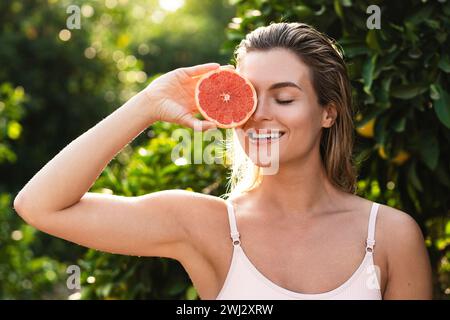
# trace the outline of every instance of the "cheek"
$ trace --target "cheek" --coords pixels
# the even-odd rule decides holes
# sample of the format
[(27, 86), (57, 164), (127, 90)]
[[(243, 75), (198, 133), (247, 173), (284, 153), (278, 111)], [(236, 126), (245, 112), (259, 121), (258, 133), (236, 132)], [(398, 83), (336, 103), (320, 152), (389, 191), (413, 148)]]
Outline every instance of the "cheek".
[(294, 153), (303, 153), (313, 148), (320, 136), (321, 127), (320, 123), (321, 117), (321, 107), (317, 105), (308, 105), (306, 101), (305, 103), (300, 103), (290, 110), (284, 113), (282, 121), (289, 130), (289, 134), (286, 147)]
[(320, 126), (320, 114), (319, 110), (320, 107), (312, 105), (307, 101), (303, 101), (290, 108), (283, 110), (282, 115), (280, 119), (293, 133), (300, 132), (304, 135), (307, 134), (314, 133)]

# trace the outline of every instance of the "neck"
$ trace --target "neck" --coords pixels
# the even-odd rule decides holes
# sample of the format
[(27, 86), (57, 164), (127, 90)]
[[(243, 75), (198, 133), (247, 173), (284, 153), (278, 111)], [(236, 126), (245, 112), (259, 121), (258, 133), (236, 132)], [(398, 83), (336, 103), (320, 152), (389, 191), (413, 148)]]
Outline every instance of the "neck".
[(252, 191), (258, 203), (272, 212), (276, 212), (283, 218), (303, 216), (306, 217), (314, 215), (314, 213), (323, 211), (324, 207), (332, 207), (334, 202), (342, 192), (332, 185), (326, 174), (318, 149), (314, 152), (311, 152), (307, 157), (289, 162), (280, 164), (277, 174), (264, 176), (260, 185)]

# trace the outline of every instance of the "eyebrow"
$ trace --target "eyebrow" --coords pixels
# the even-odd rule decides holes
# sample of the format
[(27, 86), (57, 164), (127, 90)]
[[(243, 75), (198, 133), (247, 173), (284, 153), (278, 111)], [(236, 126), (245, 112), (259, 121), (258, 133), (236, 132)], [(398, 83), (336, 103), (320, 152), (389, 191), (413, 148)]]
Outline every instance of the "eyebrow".
[(301, 87), (298, 85), (292, 82), (278, 82), (280, 83), (275, 83), (270, 86), (268, 90), (273, 90), (286, 87), (292, 87), (297, 88), (302, 91), (303, 91)]

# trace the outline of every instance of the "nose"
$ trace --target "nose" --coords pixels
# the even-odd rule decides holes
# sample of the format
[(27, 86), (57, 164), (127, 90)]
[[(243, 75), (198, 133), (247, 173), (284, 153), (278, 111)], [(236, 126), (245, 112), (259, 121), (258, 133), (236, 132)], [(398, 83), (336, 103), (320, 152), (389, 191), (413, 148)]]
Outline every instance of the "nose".
[(261, 122), (265, 120), (269, 121), (274, 119), (273, 118), (272, 111), (268, 102), (267, 103), (267, 99), (261, 98), (258, 97), (257, 103), (257, 107), (255, 111), (250, 118), (253, 122)]

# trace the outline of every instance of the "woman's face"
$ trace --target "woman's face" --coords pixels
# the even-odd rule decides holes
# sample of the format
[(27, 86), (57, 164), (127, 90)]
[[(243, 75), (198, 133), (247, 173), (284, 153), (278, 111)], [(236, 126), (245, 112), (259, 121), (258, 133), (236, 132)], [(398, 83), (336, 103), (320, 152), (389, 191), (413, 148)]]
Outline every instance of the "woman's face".
[[(329, 108), (324, 108), (318, 104), (317, 96), (313, 88), (309, 67), (302, 62), (295, 54), (286, 49), (277, 49), (266, 51), (255, 51), (245, 54), (237, 68), (237, 72), (248, 79), (253, 85), (257, 93), (258, 103), (256, 110), (250, 119), (236, 130), (242, 147), (255, 164), (262, 167), (267, 166), (264, 162), (262, 163), (253, 151), (262, 148), (268, 150), (266, 154), (272, 159), (271, 144), (278, 143), (279, 153), (278, 164), (302, 158), (311, 152), (315, 145), (320, 142), (320, 135), (322, 127), (331, 125), (331, 119), (327, 117)], [(250, 139), (249, 132), (259, 130), (266, 133), (271, 130), (280, 130), (283, 134), (279, 139), (271, 139), (270, 144), (260, 141), (256, 142)]]

